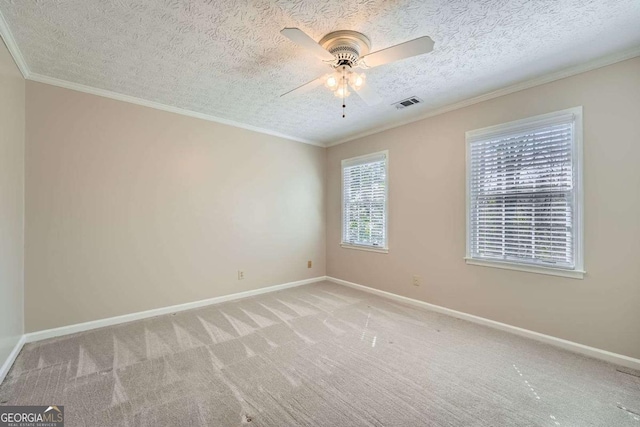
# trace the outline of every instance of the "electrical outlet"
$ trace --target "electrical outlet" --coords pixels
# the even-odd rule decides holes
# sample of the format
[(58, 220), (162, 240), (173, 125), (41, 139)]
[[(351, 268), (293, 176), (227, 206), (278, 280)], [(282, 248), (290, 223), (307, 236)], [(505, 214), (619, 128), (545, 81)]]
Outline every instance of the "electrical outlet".
[(244, 271), (238, 270), (238, 280), (243, 280), (244, 278)]
[(310, 259), (307, 264), (307, 268), (312, 268), (312, 262)]
[(414, 286), (420, 286), (421, 284), (421, 277), (417, 275), (413, 275), (413, 279), (412, 282)]

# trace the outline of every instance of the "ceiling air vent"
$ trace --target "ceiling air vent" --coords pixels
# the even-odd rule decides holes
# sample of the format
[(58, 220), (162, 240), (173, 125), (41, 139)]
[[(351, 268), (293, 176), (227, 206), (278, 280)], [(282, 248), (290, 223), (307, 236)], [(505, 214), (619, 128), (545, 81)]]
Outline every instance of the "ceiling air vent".
[(396, 108), (397, 109), (403, 109), (407, 107), (411, 106), (415, 104), (421, 103), (423, 102), (420, 98), (416, 97), (411, 97), (393, 104)]

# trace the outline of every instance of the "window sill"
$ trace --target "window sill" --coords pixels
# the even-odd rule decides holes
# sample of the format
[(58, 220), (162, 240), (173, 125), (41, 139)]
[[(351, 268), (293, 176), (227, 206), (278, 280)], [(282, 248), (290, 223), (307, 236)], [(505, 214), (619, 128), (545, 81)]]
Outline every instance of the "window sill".
[(465, 258), (466, 263), (469, 265), (473, 265), (520, 271), (541, 274), (565, 277), (577, 279), (583, 279), (586, 272), (581, 270), (567, 270), (552, 268), (548, 268), (540, 266), (519, 264), (489, 260), (484, 260), (469, 258)]
[(347, 249), (352, 249), (371, 252), (383, 253), (387, 254), (389, 252), (388, 248), (382, 248), (367, 246), (355, 245), (351, 244), (341, 243), (340, 246)]

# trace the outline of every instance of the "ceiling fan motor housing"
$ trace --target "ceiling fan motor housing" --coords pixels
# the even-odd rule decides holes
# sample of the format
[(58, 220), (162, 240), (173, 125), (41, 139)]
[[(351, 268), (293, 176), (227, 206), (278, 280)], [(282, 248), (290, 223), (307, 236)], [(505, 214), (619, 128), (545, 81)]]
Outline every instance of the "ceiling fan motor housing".
[(366, 36), (358, 32), (347, 30), (342, 30), (327, 34), (320, 40), (319, 44), (335, 56), (334, 67), (345, 65), (352, 67), (356, 66), (359, 58), (369, 53), (370, 47), (370, 41)]
[(338, 66), (345, 65), (353, 66), (357, 61), (359, 57), (359, 52), (355, 48), (348, 46), (339, 46), (329, 50), (336, 58)]

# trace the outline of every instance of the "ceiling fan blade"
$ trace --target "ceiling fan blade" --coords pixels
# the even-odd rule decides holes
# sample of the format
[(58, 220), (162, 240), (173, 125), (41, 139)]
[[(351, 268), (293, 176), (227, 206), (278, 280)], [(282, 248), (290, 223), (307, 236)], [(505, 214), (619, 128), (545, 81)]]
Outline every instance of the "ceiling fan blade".
[(382, 98), (367, 84), (366, 84), (356, 91), (350, 84), (350, 86), (353, 90), (367, 105), (372, 106), (376, 105), (382, 102)]
[(301, 30), (297, 28), (284, 28), (281, 32), (282, 35), (286, 37), (299, 46), (304, 48), (319, 58), (324, 61), (332, 61), (335, 59), (334, 55), (327, 51), (309, 36)]
[(370, 68), (394, 62), (403, 59), (431, 52), (433, 50), (434, 42), (430, 37), (426, 36), (390, 47), (364, 56), (361, 60), (366, 67)]
[(281, 95), (280, 98), (288, 97), (303, 94), (308, 92), (324, 83), (324, 75), (318, 78), (302, 85), (292, 90)]

